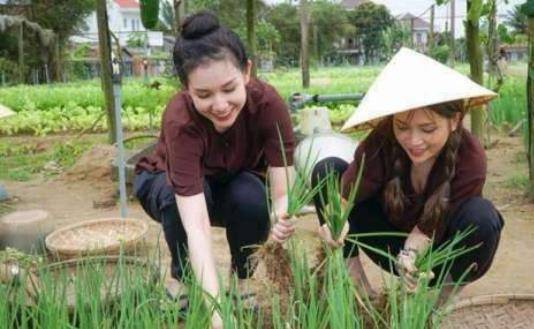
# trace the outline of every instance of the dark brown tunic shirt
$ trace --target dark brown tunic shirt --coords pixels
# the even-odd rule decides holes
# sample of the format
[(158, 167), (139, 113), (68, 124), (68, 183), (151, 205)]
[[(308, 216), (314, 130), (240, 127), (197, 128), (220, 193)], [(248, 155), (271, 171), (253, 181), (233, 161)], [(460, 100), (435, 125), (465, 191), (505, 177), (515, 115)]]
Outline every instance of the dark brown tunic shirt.
[(293, 163), (294, 138), (289, 114), (285, 103), (272, 86), (257, 80), (251, 80), (247, 87), (247, 101), (232, 127), (222, 133), (217, 132), (210, 121), (199, 114), (196, 110), (189, 94), (185, 91), (177, 93), (168, 104), (163, 116), (160, 138), (153, 154), (138, 161), (136, 171), (147, 170), (152, 172), (165, 170), (170, 184), (178, 195), (189, 196), (203, 192), (203, 181), (205, 176), (223, 180), (241, 171), (247, 170), (263, 175), (267, 166), (280, 167), (284, 166), (280, 143), (279, 130), (283, 140), (288, 166)]
[[(346, 193), (355, 180), (362, 157), (365, 153), (365, 160), (364, 169), (357, 196), (357, 202), (366, 200), (370, 198), (378, 198), (384, 209), (384, 198), (383, 194), (385, 186), (393, 176), (393, 165), (386, 136), (391, 125), (381, 125), (372, 131), (364, 141), (360, 144), (355, 152), (354, 160), (343, 175), (342, 180), (343, 189)], [(458, 128), (462, 130), (462, 140), (456, 158), (456, 171), (451, 183), (449, 206), (449, 214), (454, 213), (455, 209), (470, 197), (481, 196), (486, 176), (486, 161), (485, 152), (476, 138), (463, 128)], [(441, 153), (436, 160), (429, 175), (425, 189), (419, 194), (415, 192), (410, 179), (409, 169), (401, 178), (403, 190), (407, 198), (403, 213), (398, 220), (389, 219), (393, 225), (402, 231), (409, 232), (417, 225), (422, 232), (431, 237), (435, 235), (437, 239), (444, 233), (445, 225), (444, 220), (432, 225), (420, 222), (424, 205), (427, 199), (446, 178), (439, 174), (443, 172), (444, 161)]]

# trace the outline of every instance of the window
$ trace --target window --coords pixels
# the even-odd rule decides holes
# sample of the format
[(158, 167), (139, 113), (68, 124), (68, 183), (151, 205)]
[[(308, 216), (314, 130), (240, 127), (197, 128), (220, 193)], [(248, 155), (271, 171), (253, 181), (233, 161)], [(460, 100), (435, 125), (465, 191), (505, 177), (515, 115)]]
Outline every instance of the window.
[(131, 19), (131, 29), (132, 31), (136, 31), (135, 23), (135, 19)]
[(422, 33), (416, 33), (416, 42), (417, 44), (421, 44), (422, 42)]
[(126, 29), (127, 29), (128, 25), (127, 27), (128, 24), (126, 23), (128, 23), (126, 18), (123, 18), (123, 28)]

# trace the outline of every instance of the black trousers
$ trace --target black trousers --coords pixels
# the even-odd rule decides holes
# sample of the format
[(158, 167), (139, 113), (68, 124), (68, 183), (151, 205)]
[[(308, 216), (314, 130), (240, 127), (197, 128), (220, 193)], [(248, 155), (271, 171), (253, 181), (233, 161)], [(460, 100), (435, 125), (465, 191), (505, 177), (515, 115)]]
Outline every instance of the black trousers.
[[(211, 225), (225, 227), (227, 238), (230, 248), (232, 263), (232, 270), (236, 272), (239, 278), (247, 278), (253, 273), (254, 265), (249, 256), (256, 250), (249, 246), (261, 244), (267, 239), (270, 227), (265, 184), (259, 177), (249, 172), (241, 172), (223, 181), (205, 177), (204, 189)], [(154, 173), (143, 171), (136, 175), (134, 183), (134, 193), (149, 216), (162, 224), (164, 235), (172, 257), (171, 270), (172, 277), (180, 280), (184, 278), (188, 258), (187, 245), (187, 236), (176, 204), (174, 190), (166, 183), (166, 174), (162, 172)]]
[[(492, 264), (500, 239), (500, 233), (504, 224), (502, 217), (490, 201), (480, 197), (473, 197), (462, 203), (455, 212), (449, 215), (446, 219), (447, 223), (445, 233), (440, 242), (435, 240), (432, 248), (436, 248), (452, 238), (457, 233), (472, 227), (476, 230), (459, 243), (458, 248), (475, 246), (481, 244), (477, 249), (472, 252), (463, 255), (457, 258), (445, 268), (437, 268), (433, 270), (438, 278), (446, 269), (455, 282), (467, 283), (478, 279), (486, 273)], [(386, 232), (402, 232), (391, 224), (378, 198), (371, 198), (355, 204), (349, 218), (350, 234)], [(358, 241), (387, 252), (395, 256), (403, 249), (406, 238), (405, 236), (376, 236), (372, 237), (359, 237)], [(312, 185), (316, 185), (329, 172), (333, 171), (340, 177), (349, 165), (344, 160), (337, 158), (326, 158), (315, 165), (312, 175)], [(370, 251), (364, 250), (374, 263), (386, 270), (395, 272), (395, 268), (388, 258)], [(357, 256), (359, 252), (358, 247), (347, 240), (344, 247), (344, 256), (349, 257)], [(320, 222), (324, 223), (321, 210), (323, 205), (318, 195), (314, 200)], [(463, 275), (470, 269), (469, 274)]]

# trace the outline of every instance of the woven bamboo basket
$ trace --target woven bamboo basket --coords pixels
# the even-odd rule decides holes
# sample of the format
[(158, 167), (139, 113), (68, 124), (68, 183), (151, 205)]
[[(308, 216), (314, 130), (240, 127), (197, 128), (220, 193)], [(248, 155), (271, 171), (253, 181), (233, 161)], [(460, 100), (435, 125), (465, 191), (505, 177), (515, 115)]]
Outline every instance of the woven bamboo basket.
[(478, 296), (463, 300), (452, 306), (451, 313), (444, 320), (440, 328), (443, 329), (530, 329), (534, 328), (534, 294), (496, 294), (490, 295)]
[(148, 231), (148, 226), (146, 222), (137, 219), (115, 218), (109, 218), (84, 221), (63, 227), (53, 232), (46, 237), (45, 242), (47, 248), (53, 256), (63, 259), (68, 259), (80, 256), (95, 255), (116, 255), (120, 252), (128, 253), (141, 241)]

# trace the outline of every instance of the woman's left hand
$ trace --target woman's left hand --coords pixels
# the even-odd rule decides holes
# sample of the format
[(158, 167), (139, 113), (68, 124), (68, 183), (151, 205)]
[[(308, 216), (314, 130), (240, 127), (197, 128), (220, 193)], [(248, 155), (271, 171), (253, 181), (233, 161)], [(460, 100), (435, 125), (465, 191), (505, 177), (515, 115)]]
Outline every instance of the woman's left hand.
[(397, 262), (396, 267), (399, 274), (401, 278), (402, 284), (406, 287), (408, 291), (413, 292), (416, 290), (419, 280), (423, 275), (427, 276), (428, 281), (434, 279), (434, 274), (431, 270), (427, 273), (421, 273), (415, 264), (417, 256), (417, 251), (410, 249), (406, 250), (404, 249), (400, 251), (397, 257)]
[(408, 250), (402, 249), (399, 253), (397, 257), (397, 262), (396, 266), (397, 270), (402, 282), (406, 288), (410, 291), (414, 291), (417, 286), (417, 268), (415, 265), (417, 255), (415, 250)]
[(273, 226), (271, 232), (271, 238), (275, 241), (279, 243), (285, 242), (293, 234), (295, 230), (293, 222), (294, 218), (290, 218), (287, 214), (283, 214), (277, 217), (277, 222)]

